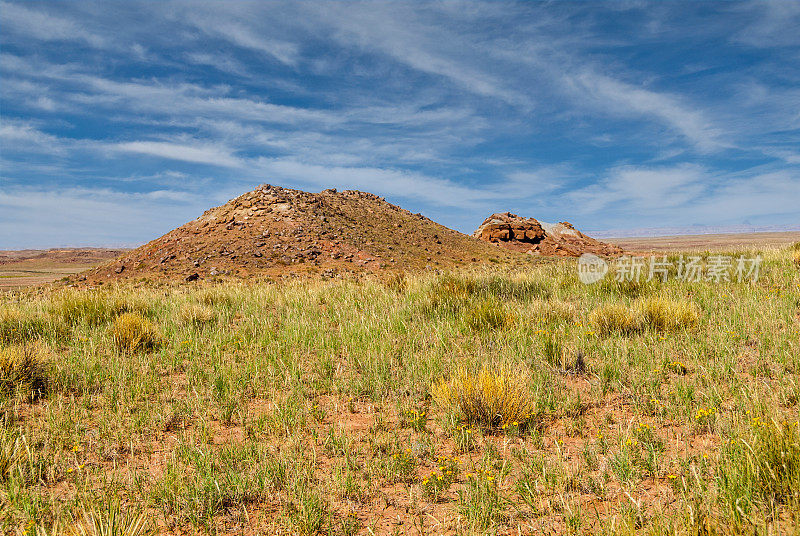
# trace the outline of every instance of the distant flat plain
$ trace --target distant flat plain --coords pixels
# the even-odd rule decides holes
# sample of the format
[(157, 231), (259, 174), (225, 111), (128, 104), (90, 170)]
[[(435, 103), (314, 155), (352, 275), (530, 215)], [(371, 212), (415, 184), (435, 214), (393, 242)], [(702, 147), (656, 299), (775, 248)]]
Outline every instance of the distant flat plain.
[(7, 290), (38, 285), (54, 281), (72, 274), (78, 273), (108, 261), (123, 253), (125, 249), (89, 248), (63, 248), (43, 250), (0, 250), (0, 290)]
[(800, 231), (788, 231), (786, 232), (766, 232), (735, 234), (716, 234), (646, 237), (618, 238), (608, 238), (603, 240), (617, 245), (631, 253), (697, 251), (731, 251), (751, 249), (761, 249), (773, 247), (784, 247), (796, 242), (800, 242)]

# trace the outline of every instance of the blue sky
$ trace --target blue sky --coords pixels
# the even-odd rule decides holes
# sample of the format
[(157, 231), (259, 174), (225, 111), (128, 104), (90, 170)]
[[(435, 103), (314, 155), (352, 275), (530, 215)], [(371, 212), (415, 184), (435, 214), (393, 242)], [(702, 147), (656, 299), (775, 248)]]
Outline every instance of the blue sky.
[(645, 2), (571, 3), (441, 2), (433, 3), (101, 2), (2, 2), (0, 15), (0, 248), (135, 244), (145, 242), (264, 182), (315, 191), (330, 187), (367, 190), (459, 230), (470, 233), (489, 213), (508, 210), (547, 221), (569, 220), (586, 231), (681, 228), (797, 227), (800, 217), (800, 2)]

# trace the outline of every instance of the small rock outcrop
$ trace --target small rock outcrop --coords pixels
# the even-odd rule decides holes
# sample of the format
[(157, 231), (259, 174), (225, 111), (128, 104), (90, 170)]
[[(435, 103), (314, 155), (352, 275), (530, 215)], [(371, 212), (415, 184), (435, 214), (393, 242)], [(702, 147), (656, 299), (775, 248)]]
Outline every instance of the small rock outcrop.
[(523, 243), (535, 244), (539, 242), (544, 238), (546, 234), (542, 226), (536, 219), (520, 217), (509, 212), (494, 214), (485, 220), (472, 236), (490, 242), (500, 243), (513, 241)]
[(583, 234), (568, 222), (551, 224), (505, 212), (493, 214), (484, 221), (472, 235), (476, 238), (500, 245), (506, 248), (531, 254), (550, 256), (579, 256), (585, 253), (607, 256), (616, 256), (622, 254), (623, 250), (616, 246), (599, 241)]

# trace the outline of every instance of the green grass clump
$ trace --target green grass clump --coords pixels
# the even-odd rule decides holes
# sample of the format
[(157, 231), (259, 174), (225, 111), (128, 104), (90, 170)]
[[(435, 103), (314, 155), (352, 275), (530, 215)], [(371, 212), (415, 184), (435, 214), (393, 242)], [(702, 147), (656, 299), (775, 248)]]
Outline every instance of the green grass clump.
[(37, 344), (11, 346), (0, 350), (0, 393), (6, 395), (21, 394), (31, 401), (46, 395), (50, 382), (49, 378), (50, 374), (49, 366), (41, 346)]
[(327, 501), (318, 493), (304, 489), (297, 493), (298, 497), (291, 505), (289, 509), (290, 513), (290, 518), (301, 536), (311, 536), (325, 533), (329, 527), (331, 515)]
[(141, 510), (128, 510), (123, 508), (119, 502), (114, 502), (102, 508), (95, 507), (88, 510), (84, 509), (81, 518), (75, 527), (74, 532), (75, 536), (148, 536), (156, 534), (156, 530), (152, 525), (146, 512)]
[(192, 303), (182, 305), (178, 312), (178, 318), (181, 323), (198, 327), (214, 323), (217, 319), (217, 314), (215, 310), (207, 305)]
[(635, 298), (652, 293), (657, 289), (658, 281), (654, 279), (649, 281), (645, 279), (640, 278), (629, 280), (618, 280), (610, 277), (602, 280), (602, 282), (598, 285), (598, 289), (603, 293), (631, 298)]
[(488, 296), (503, 300), (515, 300), (526, 301), (535, 298), (544, 298), (550, 295), (550, 288), (543, 282), (536, 280), (521, 279), (504, 276), (494, 276), (484, 279), (479, 279), (479, 288), (482, 293)]
[(264, 501), (268, 494), (284, 487), (291, 469), (284, 461), (273, 456), (261, 445), (254, 443), (244, 443), (225, 447), (215, 452), (192, 445), (181, 445), (176, 457), (167, 466), (160, 480), (156, 482), (152, 494), (152, 500), (162, 511), (176, 519), (207, 527), (212, 526), (214, 517), (235, 505), (248, 505)]
[(525, 301), (535, 298), (544, 298), (550, 295), (551, 289), (542, 282), (537, 280), (524, 279), (507, 275), (473, 276), (465, 274), (445, 274), (435, 279), (430, 286), (429, 291), (431, 295), (442, 299), (455, 297), (463, 299), (471, 297), (486, 298), (494, 298), (500, 300), (514, 300)]
[(548, 322), (565, 322), (573, 319), (577, 313), (577, 309), (575, 305), (569, 302), (553, 299), (555, 300), (539, 300), (533, 301), (530, 305), (531, 316), (536, 320), (542, 320)]
[(640, 301), (636, 306), (644, 324), (651, 329), (658, 331), (677, 331), (696, 328), (699, 320), (699, 313), (697, 307), (692, 303), (685, 300), (671, 299), (659, 296), (647, 298)]
[(68, 333), (67, 327), (61, 322), (49, 315), (18, 310), (10, 307), (5, 307), (0, 310), (0, 343), (5, 345), (27, 343), (42, 339), (49, 339), (55, 341), (61, 341), (65, 339)]
[(446, 411), (454, 410), (464, 422), (477, 425), (487, 429), (501, 429), (505, 424), (524, 428), (536, 415), (536, 402), (531, 374), (525, 367), (505, 365), (493, 366), (486, 364), (476, 373), (460, 367), (449, 379), (443, 379), (433, 385), (431, 390), (435, 401)]
[(471, 533), (478, 534), (486, 534), (491, 527), (504, 519), (507, 515), (503, 508), (504, 503), (498, 481), (499, 476), (492, 471), (476, 468), (474, 473), (469, 473), (465, 484), (458, 494), (458, 509), (466, 525), (471, 529)]
[(237, 302), (237, 294), (234, 288), (222, 285), (203, 288), (194, 294), (194, 297), (199, 303), (210, 306), (229, 308), (233, 307)]
[(614, 303), (600, 306), (591, 313), (589, 321), (599, 333), (604, 334), (618, 333), (627, 334), (633, 333), (642, 329), (642, 323), (639, 315), (629, 307), (623, 304), (619, 304)]
[(512, 319), (511, 315), (506, 312), (501, 304), (494, 300), (482, 300), (477, 303), (470, 304), (465, 313), (465, 319), (468, 326), (475, 331), (486, 331), (499, 329), (511, 323)]
[(689, 301), (656, 296), (640, 299), (630, 306), (619, 303), (601, 305), (590, 314), (590, 322), (598, 332), (605, 335), (613, 333), (630, 334), (648, 329), (661, 332), (687, 330), (694, 329), (698, 324), (700, 315), (697, 307)]
[(740, 436), (726, 444), (722, 452), (721, 465), (727, 469), (719, 473), (717, 479), (727, 516), (737, 524), (746, 524), (755, 511), (768, 515), (780, 506), (788, 506), (795, 512), (800, 511), (800, 422), (796, 421), (779, 423), (773, 420), (765, 421), (755, 417), (751, 424), (751, 432)]
[[(29, 446), (26, 436), (4, 428), (0, 428), (0, 487), (1, 493), (18, 494), (32, 483), (44, 481), (46, 463), (41, 455)], [(0, 527), (3, 527), (4, 518), (0, 515)]]
[(0, 483), (6, 483), (11, 477), (19, 463), (21, 456), (21, 449), (22, 447), (20, 438), (12, 436), (11, 434), (4, 432), (0, 432)]
[(149, 320), (136, 313), (124, 313), (115, 319), (111, 327), (111, 335), (115, 345), (120, 351), (132, 353), (139, 351), (147, 351), (156, 349), (161, 343), (161, 337), (155, 324)]
[(98, 290), (85, 291), (74, 289), (63, 289), (50, 298), (49, 310), (52, 315), (62, 320), (69, 325), (73, 326), (81, 323), (85, 323), (91, 326), (99, 325), (109, 321), (124, 312), (132, 311), (134, 307), (125, 300), (121, 296)]

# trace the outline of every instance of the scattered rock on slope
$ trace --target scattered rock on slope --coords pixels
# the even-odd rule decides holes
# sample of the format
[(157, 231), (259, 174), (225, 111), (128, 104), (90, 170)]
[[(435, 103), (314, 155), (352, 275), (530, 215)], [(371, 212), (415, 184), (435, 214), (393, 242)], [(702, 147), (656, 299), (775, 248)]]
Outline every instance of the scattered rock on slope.
[(504, 251), (389, 203), (374, 194), (350, 190), (339, 192), (333, 189), (312, 193), (263, 184), (254, 190), (206, 212), (198, 218), (104, 265), (84, 274), (88, 283), (117, 279), (167, 279), (179, 281), (191, 281), (228, 276), (248, 277), (253, 275), (280, 276), (291, 274), (312, 273), (324, 276), (344, 272), (379, 271), (385, 269), (408, 270), (454, 266), (492, 260), (526, 260), (511, 251)]
[(620, 255), (623, 251), (619, 247), (596, 240), (583, 234), (567, 222), (551, 224), (505, 212), (493, 214), (483, 222), (473, 234), (476, 238), (501, 245), (510, 249), (531, 254), (554, 256), (579, 256), (586, 253), (608, 256)]

